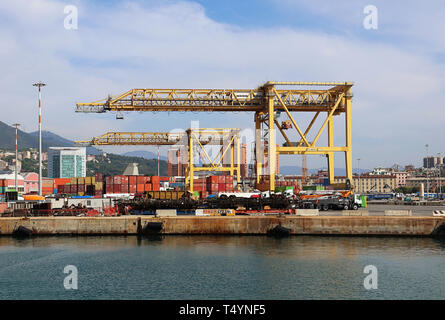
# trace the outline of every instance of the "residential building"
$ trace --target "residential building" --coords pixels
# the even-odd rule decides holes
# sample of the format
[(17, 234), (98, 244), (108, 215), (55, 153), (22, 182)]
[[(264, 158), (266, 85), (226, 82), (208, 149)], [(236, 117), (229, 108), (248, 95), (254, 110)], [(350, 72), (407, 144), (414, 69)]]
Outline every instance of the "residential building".
[(39, 180), (39, 176), (37, 173), (31, 172), (29, 173), (24, 173), (20, 174), (24, 177), (24, 192), (27, 193), (37, 193), (39, 190), (38, 186)]
[(381, 168), (383, 167), (376, 167), (378, 168), (374, 168), (372, 172), (369, 173), (369, 175), (391, 175), (391, 169)]
[[(352, 184), (356, 192), (365, 193), (380, 193), (393, 192), (396, 187), (396, 176), (387, 174), (379, 175), (364, 174), (360, 176), (354, 175)], [(335, 177), (335, 183), (346, 183), (346, 177)]]
[(86, 147), (50, 147), (48, 154), (48, 177), (53, 178), (61, 178), (82, 177), (86, 176)]
[(441, 157), (433, 156), (429, 156), (431, 157), (427, 157), (423, 158), (423, 167), (426, 168), (433, 168), (439, 165), (443, 164), (443, 158)]
[(396, 179), (395, 184), (395, 188), (401, 187), (405, 187), (407, 178), (411, 176), (412, 175), (408, 172), (404, 171), (399, 171), (401, 172), (395, 172), (393, 173)]

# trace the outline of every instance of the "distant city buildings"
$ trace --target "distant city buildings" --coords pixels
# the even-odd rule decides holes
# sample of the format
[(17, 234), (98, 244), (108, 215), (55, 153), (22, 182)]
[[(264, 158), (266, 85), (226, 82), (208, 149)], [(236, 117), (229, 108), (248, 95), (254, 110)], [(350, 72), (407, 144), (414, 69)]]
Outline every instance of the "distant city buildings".
[(53, 178), (61, 178), (84, 177), (86, 176), (86, 147), (50, 147), (48, 153), (48, 177)]
[(427, 157), (423, 158), (423, 167), (426, 168), (434, 168), (438, 166), (443, 164), (443, 158), (441, 157), (433, 156), (429, 156), (431, 157)]

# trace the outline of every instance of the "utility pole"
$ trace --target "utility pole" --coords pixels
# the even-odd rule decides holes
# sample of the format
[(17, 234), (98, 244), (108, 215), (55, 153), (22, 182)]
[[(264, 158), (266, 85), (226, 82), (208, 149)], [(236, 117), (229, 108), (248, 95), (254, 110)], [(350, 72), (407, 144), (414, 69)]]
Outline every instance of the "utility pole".
[(357, 157), (358, 165), (359, 176), (358, 181), (359, 186), (358, 190), (359, 188), (359, 194), (361, 191), (361, 182), (360, 177), (361, 179), (360, 164), (360, 160), (362, 159), (358, 158)]
[(441, 165), (442, 167), (441, 161), (442, 163), (441, 153), (436, 154), (438, 155), (438, 165), (439, 169), (438, 173), (439, 179), (439, 193), (438, 197), (440, 200), (441, 192)]
[(17, 194), (18, 192), (18, 126), (21, 124), (15, 123), (12, 125), (15, 126), (16, 131), (15, 142), (15, 187)]
[(39, 83), (34, 83), (33, 86), (38, 87), (38, 95), (39, 101), (38, 105), (39, 109), (39, 194), (41, 197), (42, 193), (42, 140), (41, 131), (42, 127), (41, 106), (41, 87), (46, 86), (46, 84), (42, 82), (37, 82)]
[[(426, 179), (427, 185), (426, 192), (427, 194), (429, 193), (428, 189), (429, 191), (429, 187), (428, 170), (428, 149), (429, 145), (427, 144), (425, 145), (426, 149), (426, 168), (425, 166), (426, 172)], [(428, 198), (428, 195), (427, 196)]]
[(157, 148), (158, 146), (157, 150), (158, 148), (157, 159), (157, 175), (160, 176), (160, 147), (158, 144)]

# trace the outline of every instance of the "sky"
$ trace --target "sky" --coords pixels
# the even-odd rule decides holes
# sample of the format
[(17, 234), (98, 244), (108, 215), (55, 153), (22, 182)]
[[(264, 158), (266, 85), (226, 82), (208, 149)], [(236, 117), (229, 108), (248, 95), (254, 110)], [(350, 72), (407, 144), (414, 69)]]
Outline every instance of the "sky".
[[(229, 127), (254, 129), (253, 114), (213, 113), (127, 113), (122, 120), (117, 120), (114, 114), (80, 114), (74, 112), (76, 102), (89, 102), (120, 94), (132, 88), (254, 88), (267, 81), (353, 81), (352, 120), (353, 159), (355, 168), (359, 157), (361, 168), (413, 164), (420, 167), (428, 143), (428, 155), (445, 154), (442, 123), (444, 118), (445, 84), (445, 3), (441, 1), (365, 1), (357, 0), (319, 1), (282, 0), (170, 1), (161, 0), (101, 1), (14, 0), (0, 2), (0, 34), (2, 41), (0, 48), (0, 94), (3, 109), (1, 120), (9, 124), (20, 122), (24, 131), (36, 131), (38, 122), (37, 89), (31, 85), (40, 80), (48, 84), (43, 89), (43, 129), (73, 140), (89, 139), (109, 131), (166, 131), (189, 128), (192, 121), (199, 120), (200, 127)], [(378, 20), (377, 29), (365, 29), (363, 22), (367, 15), (363, 9), (370, 4), (377, 8)], [(68, 5), (74, 5), (78, 12), (77, 29), (68, 29), (63, 25), (68, 15), (63, 9)], [(344, 145), (344, 119), (340, 116), (334, 121), (336, 145)], [(313, 168), (327, 165), (321, 156), (310, 156), (307, 167)], [(302, 165), (297, 157), (283, 156), (281, 165)], [(307, 115), (295, 115), (298, 124), (305, 129), (308, 120)], [(344, 167), (344, 155), (336, 154), (336, 167)], [(127, 147), (113, 150), (121, 152), (137, 149)], [(313, 127), (321, 127), (323, 117)], [(143, 148), (152, 151), (156, 148)]]

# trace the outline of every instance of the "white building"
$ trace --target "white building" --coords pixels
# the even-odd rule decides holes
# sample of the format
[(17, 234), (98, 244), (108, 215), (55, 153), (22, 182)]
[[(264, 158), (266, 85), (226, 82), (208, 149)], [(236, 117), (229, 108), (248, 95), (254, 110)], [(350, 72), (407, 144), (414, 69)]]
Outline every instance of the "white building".
[(53, 178), (61, 178), (82, 177), (86, 176), (86, 147), (50, 147), (48, 153), (48, 177)]

